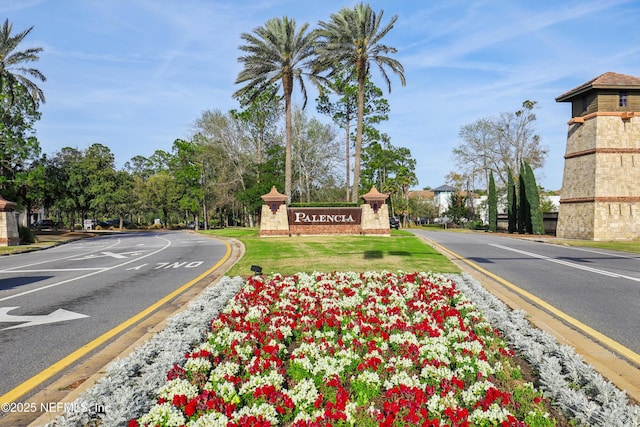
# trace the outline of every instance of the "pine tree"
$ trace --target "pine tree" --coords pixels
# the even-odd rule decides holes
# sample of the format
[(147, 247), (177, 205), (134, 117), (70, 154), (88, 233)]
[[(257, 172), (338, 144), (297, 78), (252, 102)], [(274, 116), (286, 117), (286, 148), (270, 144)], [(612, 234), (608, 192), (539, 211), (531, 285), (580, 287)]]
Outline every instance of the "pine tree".
[(488, 209), (489, 231), (495, 232), (497, 228), (497, 203), (498, 201), (496, 187), (493, 172), (491, 172), (489, 177), (488, 200)]
[(517, 199), (515, 186), (515, 182), (510, 168), (507, 172), (508, 175), (507, 190), (507, 203), (508, 225), (508, 233), (514, 233), (517, 228), (517, 218), (518, 216)]

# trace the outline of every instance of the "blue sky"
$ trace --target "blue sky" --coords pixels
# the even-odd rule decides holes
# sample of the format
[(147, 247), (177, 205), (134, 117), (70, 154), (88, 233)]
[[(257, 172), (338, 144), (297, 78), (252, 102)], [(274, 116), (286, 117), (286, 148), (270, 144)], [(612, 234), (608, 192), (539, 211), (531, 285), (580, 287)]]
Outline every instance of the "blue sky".
[[(36, 66), (48, 79), (41, 85), (47, 100), (36, 128), (43, 152), (50, 155), (67, 146), (83, 149), (96, 142), (110, 147), (119, 167), (136, 155), (150, 156), (157, 149), (170, 151), (174, 139), (191, 137), (193, 123), (205, 110), (226, 110), (239, 107), (230, 95), (239, 87), (233, 83), (241, 67), (238, 63), (240, 35), (264, 24), (269, 18), (287, 16), (314, 26), (353, 1), (245, 0), (0, 0), (0, 17), (9, 19), (16, 32), (35, 26), (21, 47), (37, 46), (45, 48)], [(399, 49), (396, 58), (404, 65), (407, 84), (404, 88), (392, 75), (392, 93), (385, 95), (391, 106), (390, 120), (381, 126), (395, 146), (408, 147), (417, 162), (418, 188), (443, 185), (445, 175), (455, 169), (451, 151), (458, 143), (459, 128), (478, 119), (519, 109), (525, 99), (538, 101), (536, 129), (549, 153), (544, 169), (536, 171), (539, 183), (546, 189), (561, 189), (569, 105), (555, 102), (557, 96), (607, 71), (640, 76), (640, 2), (633, 0), (371, 0), (373, 10), (384, 10), (385, 22), (395, 14), (400, 17), (384, 42)], [(308, 103), (308, 113), (316, 115), (313, 101)], [(374, 81), (382, 88), (385, 83), (374, 73)]]

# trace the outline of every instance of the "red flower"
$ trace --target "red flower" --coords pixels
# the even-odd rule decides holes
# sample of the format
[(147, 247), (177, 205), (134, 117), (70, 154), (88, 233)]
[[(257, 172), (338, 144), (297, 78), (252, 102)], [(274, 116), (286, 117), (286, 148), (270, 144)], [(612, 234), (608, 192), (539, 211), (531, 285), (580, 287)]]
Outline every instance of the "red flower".
[(187, 417), (191, 417), (192, 416), (196, 413), (196, 409), (198, 401), (195, 399), (193, 399), (189, 401), (185, 407), (184, 412)]
[(182, 407), (186, 405), (187, 403), (187, 397), (184, 395), (174, 395), (172, 401), (172, 405), (178, 407)]

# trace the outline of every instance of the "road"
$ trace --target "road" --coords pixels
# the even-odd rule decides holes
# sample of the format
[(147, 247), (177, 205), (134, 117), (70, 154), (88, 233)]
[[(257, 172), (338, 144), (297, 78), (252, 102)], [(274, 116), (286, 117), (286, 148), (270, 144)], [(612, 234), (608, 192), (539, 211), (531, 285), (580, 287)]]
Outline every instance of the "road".
[(605, 250), (554, 245), (531, 240), (497, 236), (486, 233), (462, 233), (415, 230), (416, 234), (426, 238), (513, 284), (612, 340), (621, 346), (613, 350), (630, 350), (631, 361), (637, 363), (640, 351), (640, 255)]
[(128, 328), (141, 316), (146, 315), (189, 287), (194, 280), (211, 270), (229, 256), (230, 248), (226, 243), (209, 237), (183, 232), (143, 232), (125, 233), (80, 240), (42, 251), (10, 256), (0, 257), (0, 396), (16, 395), (16, 389), (26, 390), (36, 374), (47, 380), (46, 370), (57, 370), (61, 361), (75, 352), (86, 353), (100, 339), (113, 339), (125, 323)]

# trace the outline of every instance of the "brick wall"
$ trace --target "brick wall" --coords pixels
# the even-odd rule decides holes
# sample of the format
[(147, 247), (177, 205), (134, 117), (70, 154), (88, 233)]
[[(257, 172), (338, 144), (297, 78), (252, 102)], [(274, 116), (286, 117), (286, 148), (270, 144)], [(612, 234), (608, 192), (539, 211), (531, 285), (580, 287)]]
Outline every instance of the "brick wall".
[(292, 236), (299, 235), (315, 235), (338, 234), (361, 234), (361, 228), (360, 224), (342, 225), (337, 225), (290, 225), (290, 233)]
[(390, 236), (388, 209), (387, 204), (382, 204), (375, 213), (369, 204), (361, 204), (361, 216), (359, 224), (309, 224), (301, 225), (289, 224), (289, 219), (287, 213), (287, 207), (283, 203), (275, 214), (267, 205), (263, 205), (261, 215), (260, 230), (259, 234), (264, 237), (281, 236), (314, 235), (358, 235), (362, 234), (369, 235), (379, 235)]

